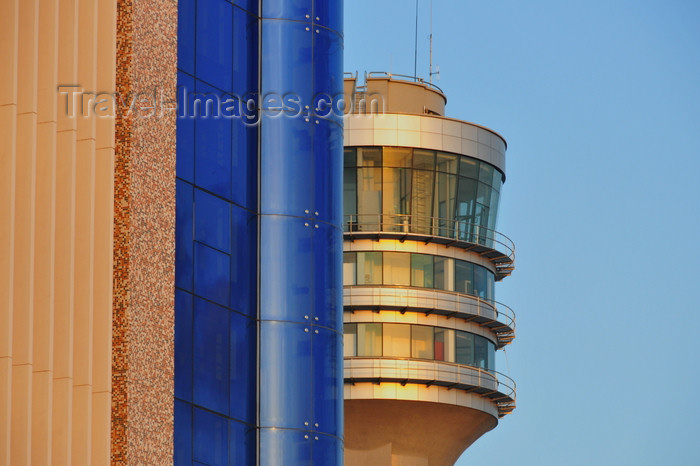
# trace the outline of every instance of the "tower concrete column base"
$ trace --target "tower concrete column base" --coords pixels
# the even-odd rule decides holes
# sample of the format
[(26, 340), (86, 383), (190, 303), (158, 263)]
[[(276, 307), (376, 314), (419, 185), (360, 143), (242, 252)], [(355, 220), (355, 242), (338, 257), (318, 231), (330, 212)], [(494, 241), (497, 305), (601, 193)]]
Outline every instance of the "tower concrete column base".
[(481, 410), (444, 403), (383, 399), (345, 399), (345, 466), (452, 466), (462, 452), (482, 435), (495, 427), (498, 422), (494, 416)]

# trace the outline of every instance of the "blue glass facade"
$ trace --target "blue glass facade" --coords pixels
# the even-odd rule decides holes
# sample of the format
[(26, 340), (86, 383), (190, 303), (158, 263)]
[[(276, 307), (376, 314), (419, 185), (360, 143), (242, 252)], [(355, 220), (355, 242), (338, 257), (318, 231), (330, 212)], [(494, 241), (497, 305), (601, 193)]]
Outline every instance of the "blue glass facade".
[(319, 96), (326, 100), (342, 95), (342, 0), (180, 0), (178, 26), (178, 75), (176, 265), (175, 392), (175, 464), (327, 464), (342, 464), (342, 226), (342, 123), (339, 115), (320, 113)]

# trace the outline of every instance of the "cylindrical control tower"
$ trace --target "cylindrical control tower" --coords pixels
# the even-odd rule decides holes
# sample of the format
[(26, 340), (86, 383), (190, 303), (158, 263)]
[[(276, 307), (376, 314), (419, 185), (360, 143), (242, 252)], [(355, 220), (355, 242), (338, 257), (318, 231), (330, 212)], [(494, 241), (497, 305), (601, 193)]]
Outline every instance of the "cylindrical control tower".
[(515, 383), (495, 369), (495, 352), (512, 341), (516, 332), (513, 310), (495, 300), (494, 284), (510, 274), (514, 266), (514, 244), (495, 229), (500, 195), (505, 176), (505, 141), (499, 134), (478, 125), (444, 117), (446, 98), (440, 89), (417, 78), (370, 72), (360, 86), (354, 76), (345, 77), (345, 93), (352, 105), (344, 124), (344, 353), (345, 465), (452, 465), (462, 452), (515, 407)]

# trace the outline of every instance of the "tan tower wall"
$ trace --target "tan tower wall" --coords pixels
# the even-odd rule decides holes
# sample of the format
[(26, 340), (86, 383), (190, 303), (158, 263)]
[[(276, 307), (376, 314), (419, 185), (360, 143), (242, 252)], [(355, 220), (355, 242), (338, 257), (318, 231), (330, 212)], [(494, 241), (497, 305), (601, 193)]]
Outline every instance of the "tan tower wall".
[[(131, 462), (166, 463), (172, 458), (172, 304), (174, 221), (174, 115), (158, 124), (122, 125), (138, 143), (119, 153), (117, 158), (140, 168), (115, 172), (117, 113), (113, 104), (95, 116), (94, 93), (117, 91), (117, 69), (117, 45), (143, 39), (135, 33), (149, 29), (150, 41), (128, 50), (133, 65), (119, 83), (136, 81), (135, 75), (159, 80), (159, 86), (174, 95), (176, 7), (170, 2), (135, 2), (104, 0), (1, 0), (0, 31), (0, 240), (0, 464), (110, 464), (115, 451)], [(133, 378), (124, 390), (113, 390), (113, 357), (124, 353), (129, 350), (129, 365), (120, 374)], [(141, 302), (128, 301), (119, 310), (130, 318), (128, 329), (113, 317), (113, 291), (126, 289)], [(113, 406), (128, 398), (132, 409), (120, 421), (128, 427), (115, 442)], [(126, 229), (114, 229), (116, 203), (120, 212), (145, 212)], [(141, 204), (159, 202), (160, 209), (146, 216), (144, 207), (134, 207), (134, 193), (143, 194)], [(116, 264), (129, 270), (127, 277), (114, 273), (115, 244), (128, 253), (126, 261), (121, 254)], [(113, 351), (113, 332), (127, 337), (128, 343)], [(165, 54), (158, 71), (150, 71), (145, 59), (154, 59)], [(131, 173), (131, 191), (120, 190), (125, 173)], [(150, 278), (150, 282), (133, 280), (137, 274)], [(135, 379), (149, 375), (139, 386)], [(125, 438), (133, 441), (127, 453)], [(116, 33), (119, 16), (121, 36)], [(149, 443), (142, 431), (148, 429)]]

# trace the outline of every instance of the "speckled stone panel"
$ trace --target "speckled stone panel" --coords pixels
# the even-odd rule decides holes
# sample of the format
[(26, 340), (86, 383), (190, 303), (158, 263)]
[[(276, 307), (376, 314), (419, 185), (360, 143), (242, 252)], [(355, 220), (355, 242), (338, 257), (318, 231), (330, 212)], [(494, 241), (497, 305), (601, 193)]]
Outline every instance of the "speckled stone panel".
[(171, 464), (173, 452), (174, 233), (175, 217), (175, 111), (172, 103), (175, 99), (177, 51), (177, 2), (172, 0), (117, 0), (117, 71), (116, 80), (118, 97), (116, 127), (115, 177), (113, 350), (112, 385), (112, 464)]

